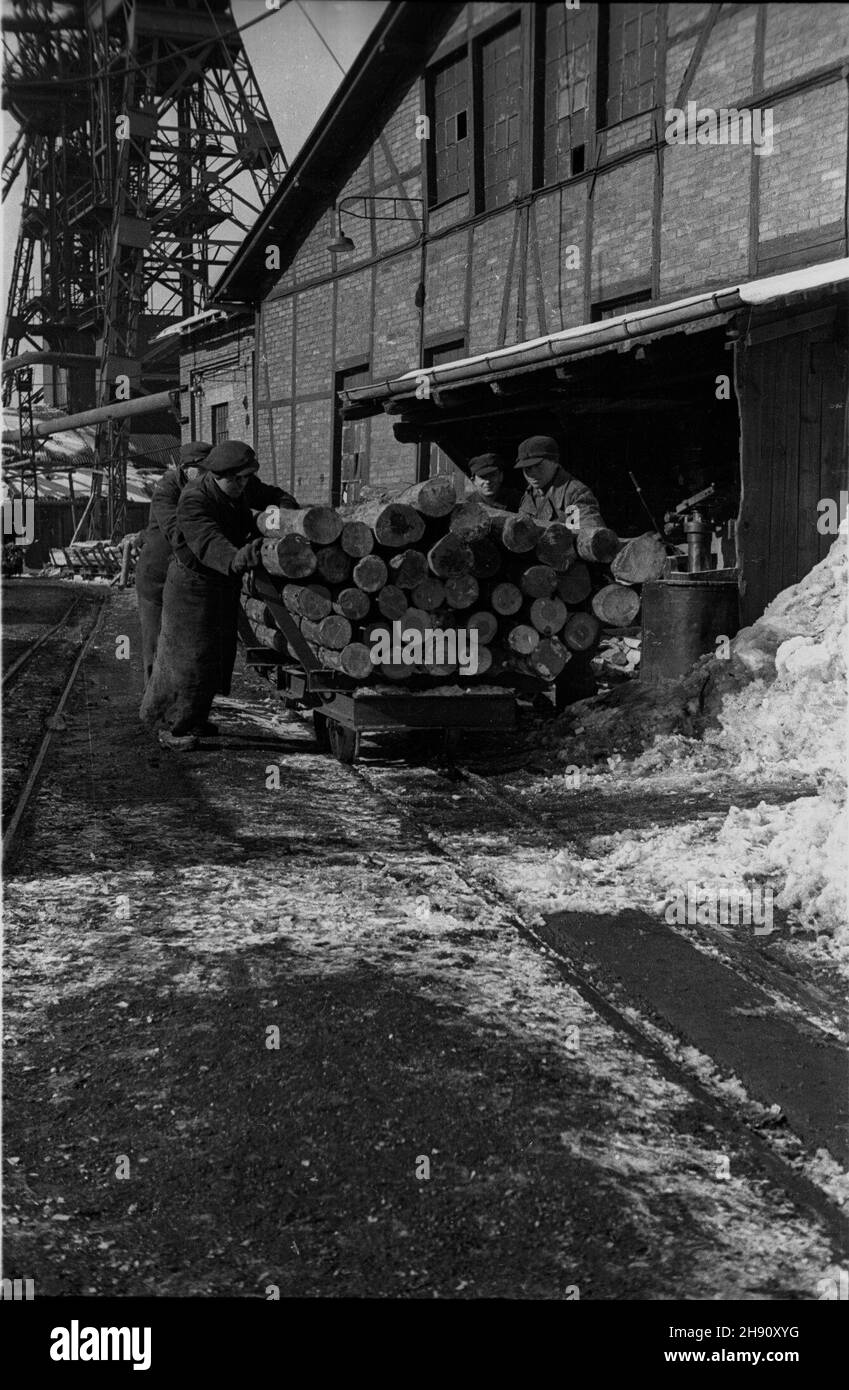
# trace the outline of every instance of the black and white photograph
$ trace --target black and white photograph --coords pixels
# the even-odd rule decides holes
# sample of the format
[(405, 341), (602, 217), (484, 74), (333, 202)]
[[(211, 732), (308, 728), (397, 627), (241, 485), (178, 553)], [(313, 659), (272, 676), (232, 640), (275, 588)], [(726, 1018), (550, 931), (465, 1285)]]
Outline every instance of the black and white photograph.
[[(3, 808), (2, 1293), (5, 1332), (38, 1376), (213, 1373), (237, 1324), (269, 1350), (307, 1324), (331, 1345), (349, 1303), (425, 1332), (424, 1305), (450, 1304), (455, 1335), (486, 1305), (489, 1355), (539, 1313), (566, 1365), (660, 1373), (681, 1362), (812, 1367), (836, 1325), (819, 1303), (849, 1302), (849, 903), (847, 557), (849, 482), (849, 3), (433, 3), (375, 0), (2, 0), (2, 804)], [(205, 1363), (173, 1331), (202, 1327)]]

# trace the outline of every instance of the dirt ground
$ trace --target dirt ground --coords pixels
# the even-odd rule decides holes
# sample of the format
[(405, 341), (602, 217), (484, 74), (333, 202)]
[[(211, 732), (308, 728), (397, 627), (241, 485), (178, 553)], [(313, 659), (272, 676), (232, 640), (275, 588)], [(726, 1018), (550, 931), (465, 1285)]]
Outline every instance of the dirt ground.
[[(253, 676), (215, 707), (223, 736), (184, 756), (163, 752), (136, 723), (141, 683), (133, 594), (112, 591), (7, 869), (5, 924), (5, 1266), (7, 1277), (32, 1277), (38, 1294), (161, 1295), (312, 1296), (595, 1299), (816, 1299), (838, 1256), (823, 1225), (770, 1180), (726, 1125), (566, 984), (549, 955), (520, 936), (511, 913), (481, 896), (448, 855), (381, 794), (379, 777), (408, 790), (411, 808), (428, 779), (400, 761), (397, 747), (378, 755), (372, 782), (320, 753), (305, 722), (284, 714)], [(445, 845), (471, 849), (507, 877), (525, 852), (556, 854), (556, 831), (541, 821), (520, 844), (515, 828), (441, 787)], [(131, 660), (116, 659), (120, 636), (130, 636)]]

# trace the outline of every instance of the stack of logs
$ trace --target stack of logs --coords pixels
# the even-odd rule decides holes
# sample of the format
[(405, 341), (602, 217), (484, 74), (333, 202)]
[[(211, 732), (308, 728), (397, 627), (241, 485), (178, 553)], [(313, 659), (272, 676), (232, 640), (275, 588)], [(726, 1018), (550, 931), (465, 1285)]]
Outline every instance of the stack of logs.
[[(309, 646), (326, 668), (342, 672), (359, 683), (447, 677), (457, 672), (457, 665), (373, 663), (372, 650), (377, 637), (400, 623), (400, 634), (448, 629), (477, 631), (478, 649), (477, 679), (508, 682), (516, 671), (547, 684), (556, 679), (574, 653), (596, 649), (603, 628), (631, 626), (640, 607), (639, 593), (631, 586), (611, 581), (606, 569), (623, 545), (612, 531), (599, 527), (575, 531), (555, 521), (547, 525), (474, 499), (458, 502), (451, 479), (435, 477), (400, 492), (348, 507), (315, 506), (292, 510), (270, 508), (258, 518), (263, 536), (262, 563)], [(259, 643), (286, 654), (286, 643), (265, 603), (255, 598), (244, 598), (245, 611)]]

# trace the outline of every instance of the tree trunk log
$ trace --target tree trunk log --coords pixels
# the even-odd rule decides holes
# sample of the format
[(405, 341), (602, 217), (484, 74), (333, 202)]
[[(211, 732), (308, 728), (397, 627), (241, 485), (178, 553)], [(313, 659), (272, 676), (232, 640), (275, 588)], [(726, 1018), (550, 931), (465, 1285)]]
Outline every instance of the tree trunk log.
[(389, 561), (390, 578), (392, 583), (406, 589), (412, 589), (427, 578), (428, 570), (427, 556), (419, 550), (408, 549), (392, 557)]
[(270, 538), (279, 538), (294, 534), (300, 535), (313, 544), (321, 546), (330, 545), (338, 539), (343, 529), (343, 520), (333, 507), (317, 506), (295, 509), (272, 506), (264, 511), (258, 519), (259, 529)]
[(522, 605), (523, 599), (521, 590), (514, 584), (507, 582), (503, 582), (495, 586), (490, 597), (490, 602), (494, 611), (502, 616), (511, 616), (518, 612)]
[(600, 527), (589, 527), (578, 531), (576, 539), (577, 554), (584, 560), (604, 564), (609, 564), (621, 548), (621, 544), (617, 535), (610, 528)]
[(480, 644), (488, 644), (495, 637), (498, 626), (497, 619), (493, 613), (485, 610), (481, 610), (472, 614), (465, 622), (464, 626), (470, 630), (477, 630)]
[(576, 611), (569, 616), (560, 634), (561, 640), (572, 650), (578, 652), (586, 651), (592, 648), (599, 636), (600, 625), (597, 619), (591, 614)]
[(344, 582), (350, 577), (353, 562), (337, 544), (316, 550), (317, 572), (330, 584), (340, 584)]
[(393, 620), (400, 619), (408, 609), (408, 598), (404, 591), (398, 586), (391, 584), (387, 584), (377, 593), (376, 602), (379, 612), (386, 618)]
[(520, 577), (520, 588), (524, 594), (531, 598), (550, 597), (555, 593), (557, 582), (557, 573), (549, 565), (534, 565), (526, 569)]
[(564, 573), (558, 574), (556, 587), (558, 595), (567, 605), (574, 606), (581, 603), (589, 596), (592, 586), (591, 576), (586, 565), (581, 562), (576, 562)]
[(470, 574), (448, 578), (445, 582), (445, 596), (447, 604), (453, 609), (461, 610), (471, 607), (479, 598), (479, 586), (475, 577)]
[(368, 614), (371, 604), (370, 596), (357, 587), (349, 587), (341, 590), (333, 601), (333, 610), (353, 622), (363, 620)]
[(540, 536), (542, 528), (534, 519), (520, 514), (506, 513), (505, 518), (500, 525), (500, 535), (502, 546), (513, 553), (525, 553), (535, 548)]
[(300, 616), (317, 622), (330, 614), (332, 607), (331, 593), (324, 586), (316, 584), (301, 585), (295, 584), (286, 584), (282, 593), (284, 604), (290, 611)]
[(430, 571), (441, 579), (470, 573), (473, 561), (473, 555), (469, 546), (458, 536), (450, 532), (439, 539), (428, 553), (428, 563)]
[(575, 540), (574, 533), (562, 523), (552, 522), (545, 529), (536, 546), (536, 556), (540, 563), (548, 565), (556, 571), (566, 571), (575, 559)]
[(413, 606), (427, 612), (435, 612), (445, 601), (445, 588), (441, 581), (433, 577), (428, 577), (413, 589), (410, 596)]
[(292, 534), (279, 539), (269, 539), (262, 543), (261, 552), (263, 566), (271, 574), (292, 579), (305, 579), (315, 572), (317, 564), (315, 553), (309, 542), (300, 534)]
[(534, 650), (540, 644), (540, 633), (530, 625), (522, 624), (516, 624), (506, 632), (506, 642), (510, 650), (524, 657)]
[(318, 627), (321, 646), (339, 651), (352, 641), (352, 630), (351, 623), (341, 615), (331, 614), (319, 622)]
[(345, 520), (343, 526), (339, 542), (344, 553), (355, 559), (368, 555), (373, 551), (375, 540), (371, 527), (360, 521)]
[(604, 587), (593, 596), (592, 605), (593, 612), (600, 621), (607, 626), (620, 627), (627, 626), (633, 623), (640, 608), (640, 597), (635, 590), (625, 585), (614, 583)]
[(568, 617), (568, 610), (564, 602), (558, 597), (541, 597), (534, 600), (530, 609), (531, 624), (544, 636), (552, 636), (561, 630)]
[(571, 653), (556, 636), (550, 636), (543, 639), (535, 650), (528, 655), (526, 659), (528, 668), (536, 675), (548, 682), (553, 682), (560, 674), (571, 657)]
[(367, 593), (371, 594), (377, 592), (386, 584), (388, 577), (387, 566), (379, 556), (367, 555), (359, 560), (354, 568), (352, 577), (355, 585)]
[(272, 649), (284, 655), (288, 653), (288, 647), (283, 635), (277, 628), (261, 623), (254, 623), (253, 628), (254, 634), (259, 644)]
[(647, 533), (627, 540), (612, 562), (611, 573), (617, 581), (627, 584), (640, 583), (660, 579), (664, 573), (667, 559), (665, 544), (655, 533)]
[(341, 651), (324, 647), (317, 648), (317, 654), (323, 665), (329, 669), (337, 670), (341, 670)]
[(388, 548), (397, 549), (414, 545), (424, 535), (425, 521), (421, 514), (409, 505), (398, 502), (383, 502), (378, 499), (359, 504), (344, 514), (344, 519), (362, 521), (371, 527), (377, 541)]
[(341, 668), (347, 675), (358, 680), (367, 680), (371, 675), (374, 669), (368, 646), (359, 642), (350, 642), (340, 652)]

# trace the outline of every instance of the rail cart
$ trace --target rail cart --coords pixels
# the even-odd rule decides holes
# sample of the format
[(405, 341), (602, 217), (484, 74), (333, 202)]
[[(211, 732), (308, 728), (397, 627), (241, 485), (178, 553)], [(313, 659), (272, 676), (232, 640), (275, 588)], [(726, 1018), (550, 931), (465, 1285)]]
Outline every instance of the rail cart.
[(258, 646), (244, 610), (240, 610), (240, 630), (246, 649), (246, 662), (251, 667), (262, 670), (273, 679), (286, 707), (312, 709), (318, 746), (331, 751), (340, 762), (352, 765), (358, 756), (362, 734), (405, 729), (427, 729), (441, 732), (446, 753), (455, 751), (464, 730), (489, 731), (513, 729), (516, 718), (516, 694), (514, 690), (476, 692), (473, 688), (462, 695), (435, 694), (402, 690), (386, 694), (358, 684), (351, 676), (324, 668), (304, 638), (276, 588), (264, 573), (253, 571), (249, 583), (249, 594), (265, 603), (288, 646), (290, 654), (282, 654), (269, 647)]

